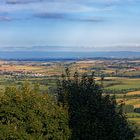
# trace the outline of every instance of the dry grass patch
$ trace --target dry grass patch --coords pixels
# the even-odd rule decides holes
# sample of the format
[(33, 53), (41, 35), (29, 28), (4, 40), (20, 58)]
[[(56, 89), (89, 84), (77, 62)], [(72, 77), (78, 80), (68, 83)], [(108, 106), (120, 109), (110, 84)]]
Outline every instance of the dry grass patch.
[(140, 95), (140, 91), (133, 91), (135, 92), (130, 92), (126, 94), (128, 95)]

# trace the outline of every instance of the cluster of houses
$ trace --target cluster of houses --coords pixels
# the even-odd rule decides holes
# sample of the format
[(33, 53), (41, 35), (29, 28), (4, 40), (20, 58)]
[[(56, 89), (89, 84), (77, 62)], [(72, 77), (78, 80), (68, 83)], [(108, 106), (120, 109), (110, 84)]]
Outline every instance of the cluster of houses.
[(35, 73), (31, 71), (26, 72), (28, 71), (18, 70), (14, 71), (6, 70), (0, 70), (0, 75), (5, 75), (18, 76), (23, 76), (36, 77), (42, 77), (46, 76), (40, 73)]

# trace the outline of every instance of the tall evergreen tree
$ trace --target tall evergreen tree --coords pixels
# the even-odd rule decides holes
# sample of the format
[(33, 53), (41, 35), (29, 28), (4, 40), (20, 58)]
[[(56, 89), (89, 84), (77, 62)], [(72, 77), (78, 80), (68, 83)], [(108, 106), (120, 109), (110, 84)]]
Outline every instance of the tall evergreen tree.
[(69, 125), (72, 130), (72, 140), (131, 140), (134, 138), (134, 134), (133, 130), (131, 130), (128, 124), (125, 114), (123, 114), (121, 105), (117, 105), (115, 98), (116, 97), (111, 97), (108, 95), (102, 95), (102, 90), (100, 86), (95, 82), (94, 77), (94, 73), (90, 75), (85, 75), (87, 74), (82, 75), (82, 78), (79, 78), (77, 71), (72, 78), (70, 75), (70, 73), (68, 69), (66, 69), (66, 74), (62, 76), (62, 78), (59, 82), (58, 91), (57, 89), (58, 95), (58, 102), (63, 103), (63, 105), (68, 107), (69, 115), (70, 118)]

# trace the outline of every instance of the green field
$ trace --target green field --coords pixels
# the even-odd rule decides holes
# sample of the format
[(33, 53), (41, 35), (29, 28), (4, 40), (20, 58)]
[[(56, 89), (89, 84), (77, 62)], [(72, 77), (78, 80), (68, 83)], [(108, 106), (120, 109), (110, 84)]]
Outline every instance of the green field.
[(117, 78), (115, 79), (114, 79), (110, 81), (105, 81), (105, 85), (110, 84), (110, 83), (113, 84), (113, 83), (115, 84), (106, 88), (108, 89), (123, 90), (124, 89), (133, 89), (140, 88), (140, 78), (135, 79), (133, 78)]

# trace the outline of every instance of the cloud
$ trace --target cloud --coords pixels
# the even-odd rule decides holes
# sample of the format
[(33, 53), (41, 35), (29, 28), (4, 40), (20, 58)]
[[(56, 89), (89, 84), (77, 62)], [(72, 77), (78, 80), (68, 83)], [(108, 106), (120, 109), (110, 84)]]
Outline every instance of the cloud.
[(13, 20), (9, 17), (5, 16), (0, 16), (0, 21), (10, 21)]
[(35, 13), (72, 13), (94, 13), (98, 12), (111, 11), (110, 5), (105, 5), (112, 2), (121, 1), (119, 0), (82, 0), (0, 0), (0, 12), (15, 13), (26, 11), (26, 14), (28, 11), (30, 15), (30, 13), (36, 14)]
[(84, 4), (82, 3), (86, 4), (90, 4), (88, 3), (93, 4), (103, 4), (107, 5), (114, 4), (126, 4), (131, 3), (129, 4), (140, 2), (139, 0), (0, 0), (6, 3), (7, 4), (14, 4), (12, 5), (17, 4), (22, 4), (37, 3), (51, 3), (49, 2), (54, 3), (73, 3)]
[[(30, 15), (32, 19), (33, 16), (31, 15), (36, 15), (36, 17), (44, 19), (57, 19), (75, 21), (80, 21), (95, 22), (99, 22), (103, 20), (95, 16), (104, 13), (110, 11), (110, 14), (115, 8), (112, 6), (120, 4), (124, 4), (138, 2), (138, 0), (93, 0), (0, 0), (0, 13), (8, 13), (8, 14), (16, 19), (17, 19), (21, 18), (24, 12), (25, 14), (26, 12), (26, 18), (23, 19), (28, 19)], [(81, 14), (81, 18), (77, 17), (67, 16), (67, 14), (71, 14), (75, 15), (77, 14)], [(83, 15), (86, 14), (93, 15), (96, 17), (82, 17), (82, 13)], [(17, 14), (20, 13), (22, 14), (22, 15)], [(18, 15), (19, 17), (16, 16)]]
[(68, 18), (66, 14), (58, 13), (41, 13), (36, 15), (35, 16), (39, 18), (50, 19), (64, 19)]
[(132, 51), (132, 47), (134, 52), (135, 51), (140, 52), (140, 44), (136, 46), (135, 44), (130, 44), (128, 45), (121, 45), (105, 46), (62, 46), (64, 45), (60, 46), (51, 46), (47, 45), (41, 46), (43, 45), (33, 46), (0, 46), (0, 49), (3, 51), (16, 51), (14, 52), (23, 51), (28, 51), (26, 50), (33, 52), (31, 51), (40, 52), (62, 52), (60, 51), (67, 52), (108, 52), (113, 51), (111, 52), (120, 51)]
[[(85, 22), (83, 21), (92, 22), (97, 22), (101, 21), (101, 19), (90, 17), (92, 18), (88, 17), (89, 18), (83, 17), (79, 18), (79, 17), (76, 18), (71, 16), (69, 17), (70, 14), (76, 15), (77, 14), (91, 13), (96, 12), (110, 10), (109, 8), (101, 8), (96, 6), (92, 6), (81, 3), (79, 3), (80, 0), (76, 0), (75, 2), (72, 0), (57, 0), (59, 1), (53, 0), (5, 0), (6, 3), (3, 3), (2, 4), (0, 0), (0, 13), (6, 13), (10, 16), (15, 19), (22, 19), (20, 18), (27, 19), (35, 17), (33, 15), (36, 17), (44, 19), (57, 19), (73, 21), (78, 21)], [(21, 15), (19, 14), (17, 13), (21, 13)], [(23, 16), (24, 13), (24, 18)], [(4, 0), (2, 1), (4, 2)], [(84, 0), (81, 0), (82, 1)]]
[[(38, 12), (44, 12), (42, 11), (50, 13), (50, 12), (54, 13), (52, 12), (59, 12), (57, 13), (64, 12), (88, 12), (93, 10), (95, 8), (91, 7), (77, 3), (67, 2), (50, 2), (44, 1), (42, 2), (36, 1), (36, 4), (34, 0), (34, 2), (29, 1), (31, 2), (28, 2), (28, 4), (19, 4), (20, 2), (14, 2), (17, 4), (1, 4), (0, 2), (0, 11), (12, 13), (13, 12), (17, 12), (25, 10), (27, 11)], [(25, 1), (21, 1), (23, 2), (22, 3), (25, 3)], [(95, 10), (97, 9), (96, 7)], [(12, 3), (14, 3), (13, 1)]]
[(25, 4), (37, 2), (42, 2), (44, 0), (6, 0), (6, 3), (9, 4)]
[(39, 14), (34, 15), (35, 17), (43, 19), (48, 19), (63, 20), (69, 21), (84, 22), (102, 22), (105, 21), (101, 18), (93, 17), (76, 17), (78, 16), (74, 17), (69, 14), (61, 13), (41, 13)]

